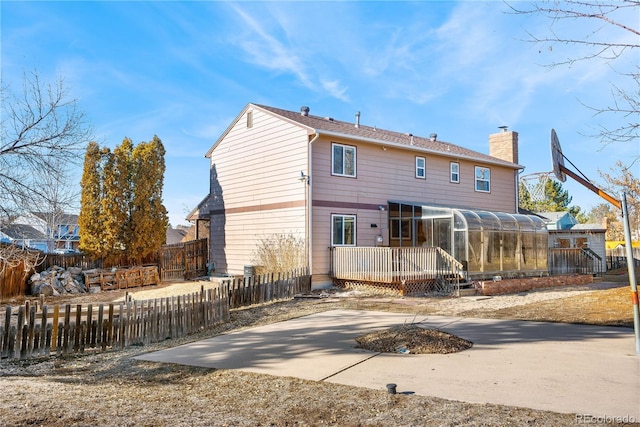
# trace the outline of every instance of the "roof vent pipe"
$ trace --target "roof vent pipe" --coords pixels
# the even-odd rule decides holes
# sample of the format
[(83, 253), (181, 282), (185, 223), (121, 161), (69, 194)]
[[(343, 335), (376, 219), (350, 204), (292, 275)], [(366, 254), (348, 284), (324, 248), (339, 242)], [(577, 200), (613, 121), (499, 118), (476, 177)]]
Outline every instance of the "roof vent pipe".
[(437, 139), (437, 134), (435, 133), (431, 133), (429, 139), (430, 137), (430, 140), (435, 142)]
[(307, 106), (302, 106), (300, 109), (301, 115), (304, 116), (308, 116), (310, 111), (310, 108)]
[(355, 127), (358, 128), (360, 127), (360, 115), (361, 115), (360, 111), (357, 111), (355, 115), (356, 116), (356, 120)]

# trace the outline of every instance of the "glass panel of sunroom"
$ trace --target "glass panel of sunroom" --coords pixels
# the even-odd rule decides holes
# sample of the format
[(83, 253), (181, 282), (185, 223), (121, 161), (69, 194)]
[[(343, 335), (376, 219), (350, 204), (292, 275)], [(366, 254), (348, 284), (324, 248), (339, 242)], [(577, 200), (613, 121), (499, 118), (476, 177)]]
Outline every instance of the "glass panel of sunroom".
[(519, 269), (519, 259), (520, 252), (519, 243), (520, 233), (517, 230), (513, 231), (502, 231), (502, 270), (507, 271), (515, 271)]

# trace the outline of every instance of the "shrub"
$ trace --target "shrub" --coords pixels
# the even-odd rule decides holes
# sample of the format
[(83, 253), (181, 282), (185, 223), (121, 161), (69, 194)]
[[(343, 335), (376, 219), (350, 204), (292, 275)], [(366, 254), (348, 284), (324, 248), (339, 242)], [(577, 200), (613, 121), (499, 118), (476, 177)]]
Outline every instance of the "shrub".
[(305, 251), (305, 243), (303, 238), (290, 234), (275, 234), (268, 237), (261, 239), (257, 246), (253, 256), (253, 261), (256, 266), (256, 274), (262, 274), (276, 272), (284, 272), (291, 271), (302, 268), (306, 266)]

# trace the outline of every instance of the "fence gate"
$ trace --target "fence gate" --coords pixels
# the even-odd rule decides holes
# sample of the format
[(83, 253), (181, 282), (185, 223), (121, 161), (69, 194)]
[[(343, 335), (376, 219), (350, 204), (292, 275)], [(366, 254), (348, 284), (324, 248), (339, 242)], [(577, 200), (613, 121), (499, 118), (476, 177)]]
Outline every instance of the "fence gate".
[(192, 279), (207, 275), (208, 251), (208, 238), (197, 240), (162, 246), (159, 252), (159, 259), (160, 277), (161, 281)]

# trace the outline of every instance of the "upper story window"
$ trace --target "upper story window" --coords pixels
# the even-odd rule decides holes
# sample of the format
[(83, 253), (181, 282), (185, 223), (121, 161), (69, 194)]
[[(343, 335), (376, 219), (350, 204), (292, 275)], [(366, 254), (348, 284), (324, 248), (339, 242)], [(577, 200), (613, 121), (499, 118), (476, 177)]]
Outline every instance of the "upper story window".
[(490, 169), (485, 167), (475, 166), (475, 190), (479, 192), (490, 192)]
[(455, 183), (459, 183), (460, 181), (460, 168), (459, 163), (455, 162), (451, 162), (450, 165), (450, 182)]
[(334, 143), (332, 145), (332, 175), (352, 177), (356, 177), (356, 147)]
[(355, 246), (356, 242), (356, 215), (332, 215), (331, 231), (332, 235), (332, 246)]
[(246, 127), (248, 128), (252, 128), (253, 126), (253, 111), (248, 111), (246, 117)]
[(418, 178), (422, 179), (426, 179), (426, 161), (424, 157), (416, 157), (415, 160), (415, 177)]

